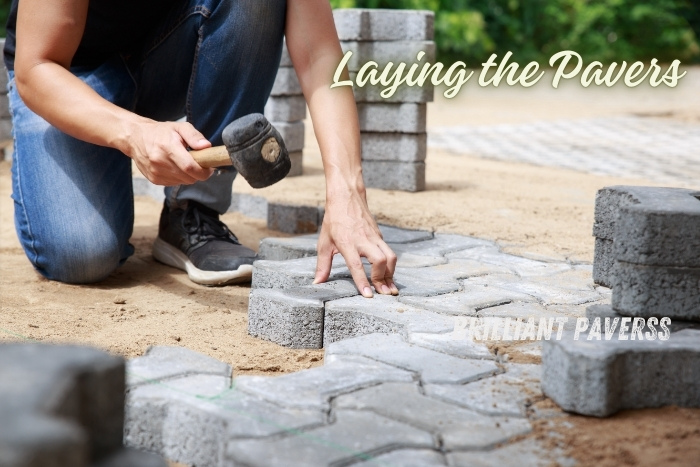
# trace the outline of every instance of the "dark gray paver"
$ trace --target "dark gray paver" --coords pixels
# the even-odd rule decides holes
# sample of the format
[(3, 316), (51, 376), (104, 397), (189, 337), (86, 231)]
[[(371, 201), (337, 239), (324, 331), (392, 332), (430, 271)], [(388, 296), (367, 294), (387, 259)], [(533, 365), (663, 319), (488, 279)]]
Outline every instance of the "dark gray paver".
[(316, 232), (321, 228), (323, 217), (323, 208), (316, 206), (312, 206), (296, 205), (278, 202), (268, 202), (267, 211), (267, 227), (269, 229), (292, 234), (307, 234)]
[(523, 419), (487, 416), (421, 395), (416, 384), (396, 383), (387, 383), (335, 398), (334, 407), (339, 410), (350, 409), (371, 411), (391, 419), (403, 422), (430, 432), (440, 437), (445, 450), (462, 449), (486, 449), (516, 436), (528, 433), (532, 429), (528, 421)]
[(127, 362), (127, 385), (131, 388), (146, 384), (189, 375), (200, 374), (216, 375), (230, 378), (232, 373), (230, 365), (205, 355), (183, 347), (173, 346), (154, 346), (149, 348), (143, 356), (132, 359)]
[(333, 343), (326, 347), (326, 355), (359, 355), (414, 372), (418, 373), (423, 383), (462, 383), (476, 380), (497, 373), (499, 370), (495, 363), (489, 360), (467, 360), (407, 343), (398, 335), (372, 334)]
[(585, 334), (575, 341), (573, 333), (565, 333), (562, 340), (543, 341), (543, 365), (542, 388), (544, 393), (565, 410), (583, 414), (603, 417), (624, 409), (657, 407), (668, 405), (700, 407), (700, 331), (687, 329), (672, 334), (667, 341), (655, 340), (587, 340)]
[(432, 437), (426, 432), (369, 412), (347, 411), (338, 411), (334, 414), (336, 419), (333, 424), (305, 432), (299, 436), (289, 436), (274, 440), (259, 440), (233, 441), (229, 443), (226, 453), (230, 465), (265, 466), (300, 466), (345, 465), (354, 460), (367, 460), (373, 458), (373, 454), (385, 450), (402, 447), (411, 448), (430, 448), (434, 445)]

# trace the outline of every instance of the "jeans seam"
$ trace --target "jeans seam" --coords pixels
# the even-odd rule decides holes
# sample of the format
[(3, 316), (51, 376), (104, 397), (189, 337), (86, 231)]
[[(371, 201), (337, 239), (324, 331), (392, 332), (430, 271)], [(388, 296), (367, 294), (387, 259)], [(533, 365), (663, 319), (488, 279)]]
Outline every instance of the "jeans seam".
[(129, 110), (134, 111), (136, 107), (138, 100), (138, 92), (139, 88), (138, 83), (129, 66), (126, 57), (121, 53), (119, 56), (127, 72), (133, 83), (134, 87), (134, 91), (131, 105)]

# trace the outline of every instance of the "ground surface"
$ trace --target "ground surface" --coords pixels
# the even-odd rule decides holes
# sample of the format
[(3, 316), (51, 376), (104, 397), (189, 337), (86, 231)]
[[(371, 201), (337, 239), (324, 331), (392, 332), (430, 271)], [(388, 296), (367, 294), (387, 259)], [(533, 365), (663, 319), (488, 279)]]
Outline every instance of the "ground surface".
[[(142, 354), (150, 344), (181, 345), (231, 363), (240, 373), (267, 374), (293, 371), (317, 365), (323, 356), (321, 351), (294, 351), (249, 337), (246, 332), (247, 286), (210, 289), (193, 285), (180, 272), (153, 262), (149, 248), (156, 233), (159, 204), (147, 198), (136, 199), (135, 256), (105, 283), (88, 287), (67, 286), (43, 280), (34, 272), (24, 256), (14, 234), (8, 162), (0, 164), (0, 340), (16, 339), (24, 336), (41, 340), (87, 343), (130, 357)], [(593, 248), (591, 232), (595, 191), (605, 185), (669, 183), (648, 178), (599, 176), (555, 167), (541, 167), (519, 162), (487, 160), (473, 155), (457, 155), (444, 149), (431, 149), (428, 160), (428, 191), (416, 194), (369, 190), (370, 205), (379, 220), (388, 224), (466, 234), (498, 241), (507, 251), (525, 255), (591, 261)], [(439, 98), (429, 108), (429, 127), (442, 127), (466, 125), (529, 124), (534, 122), (624, 116), (651, 117), (694, 124), (700, 122), (700, 69), (693, 69), (677, 89), (583, 89), (573, 85), (557, 91), (543, 85), (528, 90), (467, 88), (454, 102)], [(683, 409), (629, 412), (604, 420), (568, 417), (570, 425), (553, 428), (562, 433), (562, 443), (583, 465), (654, 464), (694, 465), (700, 456), (696, 449), (700, 442), (700, 417), (698, 411)], [(321, 202), (324, 191), (317, 147), (308, 141), (305, 177), (287, 180), (268, 190), (264, 196), (308, 203)], [(225, 219), (245, 244), (254, 248), (262, 237), (280, 234), (267, 231), (263, 222), (228, 213)], [(236, 190), (247, 191), (245, 185), (237, 181)], [(631, 175), (621, 166), (619, 175)]]

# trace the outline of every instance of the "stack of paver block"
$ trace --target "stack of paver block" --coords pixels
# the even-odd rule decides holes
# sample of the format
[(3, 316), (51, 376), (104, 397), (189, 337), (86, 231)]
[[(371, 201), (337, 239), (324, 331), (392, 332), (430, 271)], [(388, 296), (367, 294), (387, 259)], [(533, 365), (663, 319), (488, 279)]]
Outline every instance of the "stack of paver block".
[(294, 69), (285, 43), (280, 65), (272, 91), (265, 107), (264, 113), (267, 119), (277, 128), (285, 142), (292, 164), (288, 177), (302, 175), (302, 165), (305, 129), (303, 120), (306, 116), (306, 103), (301, 87)]
[[(8, 86), (8, 78), (7, 71), (4, 64), (4, 60), (0, 65), (0, 145), (5, 141), (11, 139), (12, 122), (9, 110), (8, 91), (7, 84)], [(1, 37), (0, 42), (0, 52), (4, 49), (5, 39)]]
[(0, 467), (40, 467), (49, 466), (94, 467), (166, 467), (166, 461), (157, 455), (124, 448), (123, 441), (125, 397), (125, 367), (123, 359), (89, 347), (47, 345), (34, 343), (0, 344)]
[[(368, 187), (416, 192), (425, 190), (426, 126), (426, 103), (433, 100), (433, 89), (429, 84), (425, 86), (402, 87), (391, 97), (383, 98), (380, 94), (384, 87), (367, 84), (363, 87), (353, 86), (358, 107), (362, 144), (362, 163), (365, 182)], [(365, 63), (372, 61), (379, 63), (379, 73), (389, 61), (397, 64), (404, 61), (408, 68), (416, 61), (419, 53), (424, 52), (421, 63), (435, 62), (434, 25), (434, 13), (430, 11), (365, 9), (336, 9), (333, 13), (343, 52), (353, 51), (353, 55), (346, 66), (354, 83), (358, 72)]]
[[(588, 339), (588, 332), (582, 333), (577, 341), (570, 333), (561, 341), (547, 341), (543, 347), (543, 391), (564, 409), (588, 415), (607, 416), (624, 409), (677, 405), (689, 407), (700, 407), (700, 283), (700, 192), (681, 189), (623, 186), (615, 186), (599, 190), (596, 201), (594, 234), (596, 238), (594, 265), (594, 281), (612, 288), (612, 304), (591, 306), (587, 312), (591, 328), (608, 337)], [(666, 330), (658, 325), (663, 317), (672, 319)]]

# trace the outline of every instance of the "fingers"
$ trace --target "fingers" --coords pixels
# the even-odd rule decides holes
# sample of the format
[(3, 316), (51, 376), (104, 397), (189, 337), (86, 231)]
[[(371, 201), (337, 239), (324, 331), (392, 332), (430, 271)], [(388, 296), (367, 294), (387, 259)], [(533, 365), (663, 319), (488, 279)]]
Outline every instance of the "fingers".
[(317, 252), (317, 263), (315, 275), (314, 284), (324, 283), (329, 278), (332, 268), (332, 262), (335, 251), (334, 250), (329, 242), (324, 239), (324, 231), (322, 231), (319, 237)]
[(343, 254), (346, 264), (359, 291), (365, 298), (372, 298), (373, 294), (362, 263), (360, 255), (355, 250), (351, 250)]
[(378, 246), (384, 254), (387, 261), (384, 280), (386, 284), (390, 289), (392, 295), (398, 295), (399, 292), (397, 287), (394, 282), (393, 278), (397, 262), (397, 256), (385, 242), (381, 241)]
[(199, 150), (211, 147), (211, 143), (206, 139), (202, 133), (197, 130), (188, 122), (181, 122), (177, 124), (176, 130), (188, 146), (193, 149)]
[(182, 177), (185, 181), (180, 183), (189, 184), (206, 180), (213, 174), (213, 169), (204, 168), (199, 165), (181, 143), (179, 147), (175, 146), (172, 153), (171, 158), (174, 163), (182, 172), (184, 176)]

